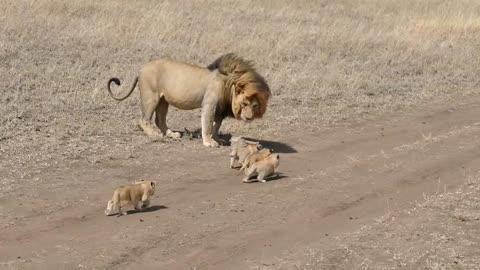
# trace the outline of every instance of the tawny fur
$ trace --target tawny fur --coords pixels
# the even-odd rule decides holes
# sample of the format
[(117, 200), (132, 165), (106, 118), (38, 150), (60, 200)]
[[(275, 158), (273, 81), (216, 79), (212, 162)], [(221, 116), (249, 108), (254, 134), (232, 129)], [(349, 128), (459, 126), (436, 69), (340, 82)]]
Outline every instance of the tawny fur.
[[(243, 91), (247, 98), (254, 96), (258, 99), (260, 109), (255, 114), (255, 118), (262, 117), (266, 110), (268, 101), (271, 95), (269, 87), (264, 78), (255, 71), (252, 61), (247, 61), (238, 56), (233, 53), (229, 53), (221, 56), (207, 67), (211, 70), (218, 69), (220, 73), (226, 75), (227, 79), (225, 84), (225, 88), (228, 89), (234, 88), (238, 91)], [(232, 107), (235, 117), (238, 118), (241, 107), (237, 105)]]
[(241, 170), (245, 170), (256, 162), (264, 159), (271, 155), (271, 150), (267, 148), (264, 148), (251, 154), (246, 157), (242, 165)]
[(218, 147), (221, 141), (218, 137), (218, 132), (224, 118), (231, 117), (247, 121), (262, 117), (266, 110), (268, 100), (271, 94), (268, 86), (263, 78), (253, 68), (250, 63), (233, 54), (227, 54), (220, 57), (207, 68), (190, 65), (161, 59), (149, 62), (142, 67), (129, 92), (124, 97), (115, 97), (110, 86), (112, 82), (120, 86), (120, 80), (112, 77), (108, 82), (108, 92), (115, 100), (122, 100), (128, 97), (133, 91), (138, 81), (142, 106), (142, 117), (139, 124), (147, 135), (153, 135), (158, 134), (158, 130), (153, 127), (151, 121), (154, 111), (156, 115), (155, 123), (159, 130), (161, 135), (176, 138), (180, 138), (180, 133), (171, 131), (166, 124), (166, 118), (169, 104), (183, 110), (190, 110), (202, 108), (202, 115), (201, 120), (203, 145), (211, 147)]
[[(246, 174), (244, 178), (243, 177), (243, 182), (247, 183), (257, 181), (263, 183), (267, 181), (264, 179), (270, 176), (277, 175), (276, 169), (279, 165), (279, 161), (280, 157), (279, 154), (272, 154), (265, 159), (256, 162), (246, 170)], [(249, 179), (255, 176), (258, 177), (255, 179)]]
[(260, 144), (259, 142), (258, 142), (247, 140), (241, 137), (234, 137), (230, 140), (231, 144), (230, 163), (230, 168), (234, 168), (235, 162), (236, 162), (240, 163), (241, 167), (247, 156), (263, 148)]
[(133, 206), (135, 210), (144, 210), (149, 206), (150, 202), (150, 197), (154, 195), (156, 183), (153, 181), (144, 181), (142, 180), (133, 184), (121, 186), (115, 189), (112, 199), (107, 203), (107, 207), (105, 211), (105, 215), (110, 215), (117, 211), (119, 215), (126, 215), (127, 213), (123, 208), (124, 206), (129, 205)]

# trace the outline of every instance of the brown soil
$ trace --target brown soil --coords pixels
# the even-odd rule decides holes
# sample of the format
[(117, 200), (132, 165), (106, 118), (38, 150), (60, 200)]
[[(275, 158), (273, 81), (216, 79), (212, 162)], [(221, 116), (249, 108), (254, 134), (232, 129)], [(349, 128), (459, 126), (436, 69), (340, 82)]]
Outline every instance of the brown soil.
[[(1, 198), (2, 220), (2, 234), (0, 242), (1, 265), (7, 269), (132, 269), (135, 265), (144, 269), (257, 269), (262, 267), (290, 269), (304, 257), (306, 247), (320, 249), (324, 252), (337, 249), (341, 244), (336, 236), (357, 230), (362, 226), (374, 223), (376, 217), (410, 207), (425, 194), (449, 190), (465, 181), (465, 173), (478, 168), (480, 161), (478, 157), (480, 98), (472, 98), (464, 102), (458, 100), (448, 105), (430, 106), (414, 113), (384, 117), (380, 120), (349, 125), (306, 135), (289, 132), (261, 143), (281, 153), (280, 178), (264, 183), (243, 184), (241, 173), (228, 168), (228, 147), (213, 149), (204, 148), (198, 139), (167, 143), (153, 142), (135, 150), (132, 156), (100, 162), (57, 160), (35, 173), (35, 189), (13, 190)], [(107, 217), (102, 213), (115, 185), (141, 177), (158, 181), (158, 190), (150, 210), (121, 217)]]

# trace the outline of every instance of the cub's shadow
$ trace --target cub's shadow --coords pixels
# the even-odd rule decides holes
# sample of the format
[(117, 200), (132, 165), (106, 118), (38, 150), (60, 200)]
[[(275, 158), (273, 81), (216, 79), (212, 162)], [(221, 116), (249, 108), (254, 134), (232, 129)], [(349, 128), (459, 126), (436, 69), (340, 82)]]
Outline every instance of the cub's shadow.
[(267, 182), (272, 181), (281, 180), (279, 179), (287, 178), (288, 176), (282, 173), (278, 173), (278, 175), (267, 178), (266, 177)]
[(128, 210), (127, 213), (128, 215), (142, 213), (153, 212), (164, 209), (168, 209), (168, 207), (163, 205), (154, 205), (149, 207), (144, 210), (140, 211), (134, 210)]
[[(265, 178), (265, 179), (267, 182), (279, 180), (285, 178), (289, 177), (288, 176), (280, 172), (279, 171), (278, 175), (273, 176)], [(257, 181), (251, 181), (253, 182), (248, 182), (251, 183), (260, 183)], [(256, 179), (256, 176), (254, 176), (249, 179), (253, 179), (252, 180)]]
[[(288, 144), (276, 141), (258, 140), (253, 138), (247, 137), (242, 137), (247, 140), (258, 141), (262, 146), (273, 150), (274, 153), (297, 153), (297, 150)], [(191, 140), (196, 139), (201, 139), (201, 128), (190, 131), (185, 128), (185, 131), (180, 131), (182, 138), (186, 138)], [(229, 133), (220, 133), (219, 136), (224, 142), (224, 146), (230, 146), (230, 140), (233, 136)]]

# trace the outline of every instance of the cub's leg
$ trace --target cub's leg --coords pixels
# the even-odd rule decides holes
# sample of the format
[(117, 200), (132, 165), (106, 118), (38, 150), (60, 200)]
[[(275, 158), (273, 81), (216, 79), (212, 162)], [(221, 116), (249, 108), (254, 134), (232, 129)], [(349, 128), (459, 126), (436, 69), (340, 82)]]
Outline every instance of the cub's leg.
[(161, 131), (163, 135), (172, 138), (177, 139), (181, 137), (181, 134), (178, 132), (174, 132), (169, 129), (166, 123), (166, 119), (169, 105), (167, 101), (162, 97), (160, 99), (156, 108), (156, 115), (155, 122), (157, 126)]
[(113, 200), (113, 209), (118, 210), (118, 214), (121, 216), (123, 215), (127, 215), (127, 212), (123, 210), (122, 202), (120, 201)]
[(214, 140), (212, 132), (214, 119), (215, 107), (214, 105), (210, 104), (204, 104), (202, 108), (201, 122), (202, 126), (202, 137), (204, 146), (211, 147), (219, 147), (219, 143)]
[[(118, 209), (118, 214), (121, 216), (126, 216), (128, 214), (126, 210), (125, 212), (125, 206), (128, 206), (128, 203), (124, 202), (121, 201), (117, 202), (114, 201), (113, 203)], [(133, 205), (135, 205), (134, 203)]]
[(124, 210), (122, 205), (119, 204), (118, 209), (119, 214), (120, 216), (129, 214)]
[(138, 211), (142, 210), (142, 206), (143, 206), (142, 202), (138, 201), (139, 202), (133, 203), (133, 205), (135, 210)]
[(148, 208), (150, 204), (150, 200), (146, 199), (148, 200), (142, 201), (142, 202), (140, 206), (141, 210), (144, 210)]
[(263, 183), (264, 183), (267, 181), (263, 178), (265, 178), (265, 174), (264, 172), (260, 172), (257, 178), (258, 182)]
[(247, 157), (244, 161), (241, 168), (239, 169), (241, 170), (245, 170), (246, 173), (247, 170), (252, 164), (253, 163), (249, 157)]
[(142, 210), (146, 209), (150, 204), (149, 195), (146, 193), (142, 195), (141, 202), (140, 201), (141, 205), (140, 204), (141, 210)]
[(234, 165), (236, 160), (238, 160), (238, 157), (233, 151), (230, 155), (230, 168), (234, 169), (235, 167)]
[(256, 166), (255, 164), (253, 165), (245, 171), (245, 177), (243, 178), (243, 182), (248, 183), (255, 181), (256, 180), (250, 179), (250, 178), (254, 176), (256, 173)]
[(140, 125), (144, 131), (148, 136), (154, 135), (158, 133), (152, 125), (151, 120), (154, 112), (159, 102), (159, 96), (146, 86), (144, 86), (142, 80), (139, 80), (140, 92), (142, 112), (142, 116), (140, 120)]

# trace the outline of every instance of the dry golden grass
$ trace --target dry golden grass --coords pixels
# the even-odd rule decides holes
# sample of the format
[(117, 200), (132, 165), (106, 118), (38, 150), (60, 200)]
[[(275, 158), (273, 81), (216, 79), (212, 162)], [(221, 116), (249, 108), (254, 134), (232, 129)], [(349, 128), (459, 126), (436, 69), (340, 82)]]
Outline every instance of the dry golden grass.
[[(392, 0), (334, 1), (264, 1), (101, 1), (3, 1), (0, 13), (2, 78), (0, 87), (4, 89), (1, 112), (2, 137), (14, 137), (29, 130), (24, 125), (38, 126), (41, 120), (64, 127), (78, 130), (81, 119), (93, 119), (99, 112), (119, 116), (101, 117), (115, 126), (114, 132), (129, 118), (140, 115), (135, 98), (119, 106), (108, 98), (105, 91), (105, 79), (117, 74), (129, 81), (141, 65), (152, 58), (165, 57), (202, 65), (208, 64), (221, 54), (232, 51), (254, 61), (270, 83), (275, 96), (266, 124), (274, 119), (291, 124), (306, 120), (317, 126), (351, 116), (416, 104), (455, 93), (470, 93), (478, 90), (478, 83), (480, 39), (480, 3), (476, 1), (396, 1)], [(126, 132), (131, 128), (126, 126), (122, 129)]]

